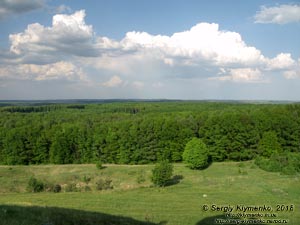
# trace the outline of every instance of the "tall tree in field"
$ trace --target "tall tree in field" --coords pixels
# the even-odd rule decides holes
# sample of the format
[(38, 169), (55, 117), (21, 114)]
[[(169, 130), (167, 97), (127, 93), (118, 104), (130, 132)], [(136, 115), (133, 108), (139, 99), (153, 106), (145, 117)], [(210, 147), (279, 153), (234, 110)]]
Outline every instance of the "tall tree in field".
[(183, 160), (187, 165), (189, 168), (194, 169), (202, 169), (206, 168), (209, 164), (209, 154), (208, 149), (204, 142), (200, 139), (196, 138), (193, 138), (192, 140), (187, 143), (183, 153)]

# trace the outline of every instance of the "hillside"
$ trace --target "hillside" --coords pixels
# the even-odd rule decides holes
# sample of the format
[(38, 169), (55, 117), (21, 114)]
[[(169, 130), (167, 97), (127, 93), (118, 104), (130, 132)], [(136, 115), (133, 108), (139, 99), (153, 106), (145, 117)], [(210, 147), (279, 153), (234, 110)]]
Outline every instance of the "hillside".
[[(75, 225), (84, 224), (98, 225), (105, 224), (137, 224), (198, 225), (213, 224), (215, 219), (224, 218), (224, 211), (212, 211), (214, 206), (234, 207), (233, 213), (238, 213), (236, 207), (247, 206), (261, 206), (272, 207), (273, 212), (262, 212), (276, 215), (273, 219), (287, 219), (289, 225), (296, 225), (300, 223), (299, 203), (300, 190), (299, 175), (290, 176), (266, 172), (258, 169), (252, 161), (247, 162), (229, 162), (213, 163), (208, 169), (201, 171), (188, 170), (183, 164), (175, 164), (174, 179), (172, 184), (164, 188), (156, 188), (151, 186), (150, 177), (153, 165), (114, 165), (106, 164), (104, 169), (98, 170), (94, 164), (72, 165), (4, 166), (0, 166), (0, 217), (1, 225), (38, 225), (43, 224), (60, 225), (71, 224)], [(80, 188), (75, 191), (67, 192), (63, 189), (61, 193), (42, 192), (38, 193), (28, 193), (25, 188), (31, 175), (45, 182), (63, 184), (75, 183)], [(101, 178), (110, 178), (113, 189), (105, 190), (96, 190), (96, 181)], [(293, 204), (293, 210), (287, 210), (279, 207), (289, 207)], [(203, 211), (204, 204), (210, 207), (208, 211)], [(90, 189), (83, 188), (85, 183)]]

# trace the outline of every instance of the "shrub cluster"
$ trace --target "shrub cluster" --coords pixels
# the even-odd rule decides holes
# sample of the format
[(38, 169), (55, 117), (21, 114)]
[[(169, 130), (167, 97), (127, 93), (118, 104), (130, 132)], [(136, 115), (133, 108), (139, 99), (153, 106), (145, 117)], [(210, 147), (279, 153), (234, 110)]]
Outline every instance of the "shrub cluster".
[(256, 158), (255, 163), (257, 165), (262, 169), (266, 171), (273, 172), (280, 172), (283, 174), (292, 175), (298, 173), (300, 173), (300, 157), (299, 153), (283, 153), (279, 154), (272, 154), (270, 158), (266, 158), (261, 156)]
[[(28, 181), (27, 188), (25, 189), (29, 192), (35, 192), (33, 193), (42, 192), (51, 192), (58, 193), (62, 191), (67, 192), (83, 192), (81, 191), (87, 192), (92, 190), (90, 183), (92, 181), (92, 177), (85, 175), (82, 177), (81, 181), (78, 182), (79, 176), (77, 176), (77, 175), (73, 177), (73, 181), (69, 182), (62, 186), (59, 184), (55, 184), (47, 182), (45, 182), (36, 178), (32, 176)], [(113, 189), (112, 179), (108, 178), (109, 177), (103, 178), (99, 178), (98, 176), (98, 178), (94, 184), (96, 190), (106, 190)]]
[(26, 190), (29, 192), (34, 192), (34, 193), (46, 191), (47, 192), (52, 192), (57, 193), (61, 192), (62, 188), (60, 184), (54, 184), (46, 183), (32, 176), (29, 180), (27, 186)]
[(67, 184), (64, 190), (66, 191), (64, 192), (77, 192), (81, 190), (77, 187), (76, 183), (70, 183), (68, 184)]
[(109, 178), (104, 178), (106, 179), (99, 178), (96, 183), (96, 189), (99, 190), (106, 190), (113, 189), (112, 180)]

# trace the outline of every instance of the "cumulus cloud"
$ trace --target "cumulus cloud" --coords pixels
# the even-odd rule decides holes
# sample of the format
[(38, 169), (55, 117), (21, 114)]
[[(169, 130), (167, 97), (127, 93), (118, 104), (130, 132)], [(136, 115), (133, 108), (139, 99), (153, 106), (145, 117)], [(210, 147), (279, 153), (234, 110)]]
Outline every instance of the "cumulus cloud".
[(123, 84), (123, 83), (122, 79), (118, 76), (114, 75), (116, 76), (111, 77), (108, 81), (105, 82), (101, 85), (108, 87), (118, 87)]
[(274, 58), (270, 59), (266, 59), (266, 63), (267, 69), (273, 70), (280, 69), (288, 69), (295, 65), (295, 61), (292, 58), (290, 53), (280, 53)]
[(114, 75), (107, 81), (102, 83), (102, 87), (103, 86), (111, 88), (128, 86), (126, 85), (130, 84), (133, 88), (141, 90), (144, 86), (144, 82), (140, 81), (132, 81), (134, 82), (123, 81), (119, 76), (115, 75)]
[(258, 11), (254, 17), (255, 19), (255, 23), (266, 23), (283, 24), (295, 22), (300, 22), (300, 5), (295, 4), (291, 5), (283, 4), (285, 5), (281, 5), (272, 7), (268, 7), (262, 6), (259, 12)]
[(0, 20), (3, 19), (7, 18), (8, 16), (25, 13), (31, 11), (41, 8), (45, 6), (45, 1), (43, 0), (1, 0), (0, 3)]
[(104, 60), (130, 55), (137, 59), (137, 57), (157, 60), (169, 66), (181, 65), (185, 66), (204, 65), (202, 64), (217, 66), (241, 66), (246, 67), (267, 64), (269, 68), (274, 68), (279, 65), (277, 62), (284, 63), (285, 66), (292, 61), (290, 54), (279, 54), (275, 59), (269, 59), (263, 56), (259, 50), (252, 46), (248, 46), (243, 40), (240, 34), (235, 32), (220, 30), (218, 24), (212, 23), (200, 23), (194, 26), (189, 30), (176, 33), (170, 36), (156, 35), (152, 35), (145, 32), (128, 32), (123, 39), (119, 41), (113, 40), (107, 37), (95, 36), (92, 26), (85, 23), (85, 10), (80, 10), (71, 15), (61, 14), (54, 15), (51, 27), (46, 27), (38, 23), (28, 25), (27, 29), (23, 32), (15, 34), (9, 36), (11, 44), (10, 51), (22, 58), (23, 56), (23, 61), (29, 63), (37, 58), (46, 60), (62, 60), (66, 57), (74, 56), (89, 57), (99, 57)]
[(79, 80), (83, 81), (87, 79), (82, 69), (69, 62), (65, 62), (61, 61), (56, 63), (44, 65), (26, 64), (15, 65), (1, 66), (0, 69), (0, 78), (12, 79), (27, 80), (34, 80), (38, 81), (47, 80), (65, 80), (70, 81)]
[[(279, 53), (275, 58), (267, 58), (259, 50), (252, 46), (248, 46), (243, 40), (240, 34), (233, 32), (220, 30), (218, 24), (200, 23), (186, 31), (175, 33), (171, 36), (153, 35), (143, 32), (128, 32), (124, 38), (120, 41), (115, 41), (108, 38), (102, 38), (100, 42), (102, 50), (104, 49), (109, 52), (114, 52), (123, 51), (123, 53), (117, 56), (118, 60), (116, 59), (116, 55), (111, 56), (107, 53), (105, 57), (97, 61), (97, 66), (114, 70), (121, 68), (119, 72), (131, 70), (139, 64), (144, 60), (151, 64), (152, 60), (157, 62), (153, 67), (157, 66), (162, 70), (166, 70), (162, 64), (172, 69), (172, 71), (184, 68), (185, 72), (179, 76), (192, 77), (208, 74), (216, 68), (225, 68), (227, 72), (227, 76), (219, 77), (215, 80), (224, 80), (236, 82), (267, 82), (262, 75), (262, 71), (279, 70), (291, 70), (294, 66), (295, 62), (289, 53)], [(188, 73), (187, 71), (192, 71), (193, 75)], [(128, 56), (125, 55), (128, 50)]]
[(175, 33), (171, 36), (151, 35), (145, 32), (128, 32), (125, 37), (120, 43), (125, 50), (144, 49), (155, 51), (157, 57), (162, 57), (165, 63), (169, 65), (173, 65), (175, 61), (172, 59), (184, 59), (184, 61), (178, 61), (188, 63), (191, 65), (199, 62), (200, 61), (207, 61), (215, 65), (234, 64), (238, 63), (248, 65), (255, 64), (263, 58), (260, 51), (254, 47), (246, 45), (239, 33), (219, 30), (219, 25), (214, 23), (200, 23), (190, 28), (192, 29), (186, 31)]
[(213, 80), (227, 81), (231, 81), (239, 83), (257, 83), (266, 82), (265, 78), (264, 80), (262, 74), (262, 73), (259, 69), (245, 68), (239, 68), (235, 69), (231, 69), (228, 71), (227, 71), (223, 69), (222, 68), (221, 73), (228, 73), (228, 75), (210, 78)]
[(30, 24), (24, 32), (9, 35), (9, 37), (11, 44), (10, 51), (13, 53), (23, 57), (25, 62), (29, 58), (32, 60), (37, 57), (42, 56), (47, 57), (50, 59), (59, 61), (60, 60), (67, 56), (94, 56), (97, 54), (94, 47), (93, 42), (94, 33), (91, 25), (86, 25), (84, 20), (86, 11), (82, 10), (70, 15), (62, 14), (58, 14), (53, 17), (52, 23), (52, 27), (45, 27), (38, 23)]
[[(146, 32), (140, 32), (134, 31), (126, 33), (125, 37), (120, 40), (115, 40), (102, 36), (96, 36), (91, 25), (86, 24), (85, 19), (86, 15), (84, 9), (71, 14), (58, 14), (53, 16), (52, 25), (47, 27), (37, 23), (28, 25), (27, 29), (20, 33), (10, 35), (10, 51), (3, 53), (5, 59), (0, 59), (0, 64), (17, 64), (42, 66), (55, 65), (60, 62), (79, 63), (79, 67), (92, 68), (108, 74), (117, 74), (101, 85), (108, 87), (117, 87), (126, 84), (121, 78), (125, 75), (132, 81), (131, 86), (141, 90), (147, 80), (151, 87), (158, 88), (162, 86), (157, 81), (164, 76), (168, 77), (193, 78), (198, 78), (237, 82), (267, 82), (263, 75), (265, 71), (279, 70), (283, 73), (288, 71), (294, 71), (296, 62), (289, 53), (280, 53), (273, 58), (265, 57), (260, 50), (252, 46), (247, 45), (239, 33), (220, 29), (219, 25), (215, 23), (198, 23), (190, 29), (169, 35), (152, 35)], [(223, 74), (216, 76), (220, 68), (224, 69)], [(33, 74), (34, 80), (39, 78), (30, 70)], [(50, 79), (50, 75), (39, 79)], [(293, 77), (285, 73), (284, 77)]]
[(300, 79), (300, 59), (298, 59), (298, 63), (295, 63), (293, 68), (290, 70), (284, 71), (283, 74), (285, 78), (290, 80), (291, 79)]

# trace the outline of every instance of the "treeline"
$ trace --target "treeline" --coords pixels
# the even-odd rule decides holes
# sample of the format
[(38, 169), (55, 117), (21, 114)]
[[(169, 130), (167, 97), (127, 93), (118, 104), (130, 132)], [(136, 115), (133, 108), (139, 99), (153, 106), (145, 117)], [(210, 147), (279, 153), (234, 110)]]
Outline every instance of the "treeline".
[[(24, 113), (41, 112), (47, 112), (52, 111), (59, 110), (63, 108), (62, 105), (45, 105), (43, 106), (16, 106), (4, 107), (0, 110), (3, 112), (8, 112), (12, 113), (19, 112)], [(72, 105), (68, 106), (66, 107), (68, 108), (72, 108)], [(82, 108), (81, 104), (79, 107), (81, 106)], [(76, 107), (75, 105), (74, 107)]]
[(22, 113), (26, 113), (43, 112), (47, 112), (65, 109), (65, 108), (70, 109), (85, 109), (85, 105), (80, 104), (74, 105), (66, 105), (48, 104), (50, 105), (34, 106), (12, 106), (2, 107), (1, 110), (3, 112), (7, 112), (14, 113), (18, 112)]
[(280, 146), (282, 152), (300, 152), (300, 105), (295, 104), (283, 105), (241, 104), (221, 103), (185, 102), (161, 102), (154, 103), (146, 102), (122, 103), (76, 105), (55, 105), (42, 107), (50, 107), (50, 110), (38, 111), (40, 106), (30, 106), (31, 112), (5, 110), (4, 106), (0, 112), (0, 164), (33, 164), (52, 163), (56, 164), (101, 162), (106, 163), (139, 164), (154, 162), (161, 159), (167, 159), (174, 163), (182, 160), (182, 153), (187, 142), (194, 137), (200, 138), (205, 142), (214, 161), (234, 160), (238, 161), (252, 159), (259, 155), (263, 156), (267, 154), (260, 147), (268, 133), (272, 132), (272, 137)]

